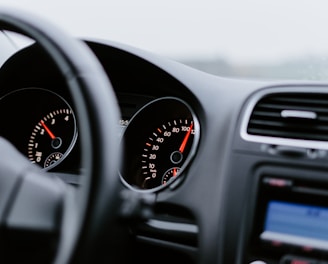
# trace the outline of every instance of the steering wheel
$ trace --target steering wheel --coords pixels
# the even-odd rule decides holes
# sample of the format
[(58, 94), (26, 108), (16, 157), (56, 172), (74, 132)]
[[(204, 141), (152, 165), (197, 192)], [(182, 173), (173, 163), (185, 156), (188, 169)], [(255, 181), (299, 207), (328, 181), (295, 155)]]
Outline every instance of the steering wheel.
[(79, 121), (78, 128), (81, 141), (82, 163), (83, 171), (81, 175), (82, 182), (80, 188), (71, 188), (59, 180), (52, 178), (45, 172), (33, 165), (4, 138), (0, 138), (0, 226), (1, 260), (6, 259), (5, 263), (25, 262), (40, 263), (101, 263), (114, 259), (121, 250), (117, 250), (121, 243), (118, 239), (124, 237), (116, 233), (121, 232), (118, 217), (118, 213), (120, 206), (119, 178), (117, 173), (121, 155), (116, 130), (116, 124), (119, 117), (119, 110), (113, 90), (109, 81), (100, 64), (90, 50), (81, 42), (68, 36), (61, 30), (42, 19), (28, 13), (13, 9), (1, 8), (0, 13), (0, 29), (21, 33), (33, 39), (49, 56), (54, 62), (64, 77), (73, 99), (74, 106)]

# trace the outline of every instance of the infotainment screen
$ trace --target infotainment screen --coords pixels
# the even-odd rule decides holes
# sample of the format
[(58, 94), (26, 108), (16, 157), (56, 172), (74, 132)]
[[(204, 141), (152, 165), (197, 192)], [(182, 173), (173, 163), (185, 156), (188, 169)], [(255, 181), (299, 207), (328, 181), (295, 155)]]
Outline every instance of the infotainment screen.
[(319, 249), (328, 250), (328, 207), (313, 206), (295, 203), (277, 201), (273, 200), (269, 201), (265, 217), (264, 230), (260, 236), (261, 240), (278, 241), (289, 244), (315, 248)]

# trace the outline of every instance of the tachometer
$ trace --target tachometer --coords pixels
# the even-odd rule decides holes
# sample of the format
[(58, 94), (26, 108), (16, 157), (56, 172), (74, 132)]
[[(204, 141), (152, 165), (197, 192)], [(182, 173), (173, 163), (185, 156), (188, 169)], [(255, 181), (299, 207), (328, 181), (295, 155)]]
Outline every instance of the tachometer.
[(54, 110), (44, 116), (35, 126), (28, 142), (28, 158), (32, 161), (30, 162), (38, 164), (44, 168), (51, 168), (66, 155), (67, 151), (70, 150), (72, 143), (75, 142), (76, 134), (75, 118), (71, 109), (69, 108), (63, 108)]
[[(0, 136), (4, 137), (14, 144), (18, 150), (29, 158), (31, 162), (39, 165), (43, 168), (48, 170), (59, 164), (71, 151), (77, 139), (77, 132), (75, 116), (72, 109), (66, 100), (58, 94), (45, 89), (32, 87), (16, 90), (7, 94), (0, 99)], [(10, 115), (6, 114), (10, 111)]]
[(133, 117), (125, 131), (123, 138), (124, 142), (124, 149), (125, 161), (124, 168), (121, 173), (123, 181), (129, 186), (135, 189), (142, 190), (158, 190), (168, 185), (176, 179), (182, 174), (195, 153), (200, 133), (199, 124), (196, 117), (189, 106), (180, 99), (172, 98), (163, 98), (154, 101), (148, 104), (143, 108)]

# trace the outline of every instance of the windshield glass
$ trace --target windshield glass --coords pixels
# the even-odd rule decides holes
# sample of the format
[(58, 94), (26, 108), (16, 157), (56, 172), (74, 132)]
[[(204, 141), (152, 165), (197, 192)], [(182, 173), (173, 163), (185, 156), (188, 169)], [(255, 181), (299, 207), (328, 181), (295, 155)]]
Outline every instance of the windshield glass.
[(0, 6), (18, 7), (32, 12), (49, 20), (65, 29), (74, 36), (81, 37), (106, 39), (131, 45), (184, 63), (207, 72), (221, 76), (242, 78), (328, 80), (328, 39), (325, 35), (325, 27), (328, 23), (327, 9), (328, 4), (327, 0), (245, 0), (167, 0), (163, 1), (145, 0), (122, 0), (118, 1), (102, 0), (58, 0), (54, 1), (34, 0), (0, 0)]

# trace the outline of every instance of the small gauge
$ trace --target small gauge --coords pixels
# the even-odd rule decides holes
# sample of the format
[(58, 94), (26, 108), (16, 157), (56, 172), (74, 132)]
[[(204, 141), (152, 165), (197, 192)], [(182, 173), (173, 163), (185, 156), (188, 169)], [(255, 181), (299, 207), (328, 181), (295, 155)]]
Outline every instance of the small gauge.
[(197, 147), (200, 135), (200, 129), (198, 121), (191, 109), (185, 102), (179, 99), (170, 97), (166, 97), (152, 101), (141, 109), (136, 114), (130, 121), (123, 135), (124, 149), (124, 165), (121, 174), (123, 182), (128, 186), (136, 190), (141, 190), (157, 191), (171, 184), (176, 178), (181, 177), (194, 155)]
[(180, 168), (179, 167), (175, 167), (170, 169), (165, 172), (162, 178), (162, 185), (164, 185), (169, 184), (170, 180), (172, 180), (176, 178), (177, 177), (180, 170)]
[(46, 168), (53, 165), (54, 164), (58, 161), (63, 157), (63, 154), (59, 152), (55, 152), (55, 153), (50, 154), (46, 159), (44, 163), (44, 168)]
[(28, 157), (31, 161), (33, 163), (40, 165), (41, 167), (50, 169), (52, 167), (62, 160), (65, 155), (69, 152), (76, 139), (76, 129), (75, 118), (71, 109), (69, 108), (63, 108), (54, 110), (46, 114), (35, 126), (31, 134), (28, 144)]

